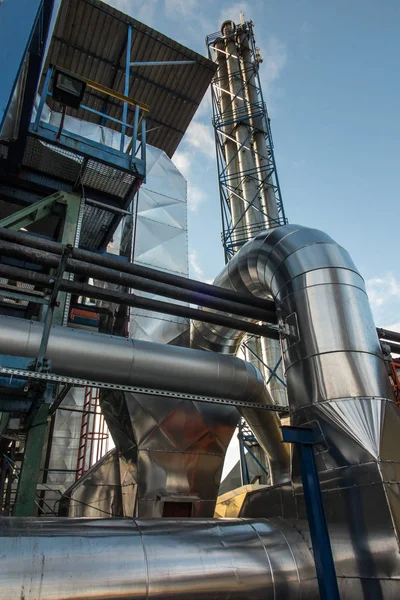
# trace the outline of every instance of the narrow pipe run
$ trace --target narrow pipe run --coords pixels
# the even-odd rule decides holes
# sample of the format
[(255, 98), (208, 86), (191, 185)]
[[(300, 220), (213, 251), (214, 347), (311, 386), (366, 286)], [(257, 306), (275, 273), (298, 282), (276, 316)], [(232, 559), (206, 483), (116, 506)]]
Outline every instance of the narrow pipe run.
[[(276, 340), (279, 336), (277, 330), (232, 317), (223, 313), (218, 313), (210, 311), (205, 311), (185, 305), (156, 300), (136, 295), (136, 294), (107, 289), (76, 281), (62, 280), (59, 287), (60, 291), (106, 301), (120, 305), (130, 306), (140, 309), (191, 319), (198, 319), (216, 325), (232, 327), (240, 331), (244, 331), (257, 335), (271, 336)], [(53, 287), (54, 279), (50, 276), (33, 271), (0, 264), (0, 275), (15, 280), (34, 284), (39, 287)]]
[[(251, 306), (245, 306), (240, 303), (184, 289), (165, 283), (155, 281), (113, 269), (70, 258), (66, 263), (65, 271), (76, 274), (84, 275), (86, 279), (90, 277), (99, 280), (128, 287), (132, 289), (142, 291), (217, 310), (225, 311), (235, 316), (241, 316), (266, 322), (276, 323), (276, 315), (274, 311)], [(56, 255), (40, 250), (34, 249), (11, 242), (0, 240), (0, 253), (7, 257), (17, 258), (28, 263), (33, 263), (50, 268), (57, 268), (60, 258)], [(16, 273), (22, 275), (22, 271), (17, 269)], [(4, 268), (8, 265), (0, 265)]]
[[(275, 308), (273, 301), (257, 298), (248, 293), (235, 293), (228, 289), (219, 288), (215, 286), (148, 267), (130, 263), (104, 254), (99, 254), (78, 248), (72, 248), (71, 253), (73, 258), (90, 263), (146, 278), (155, 281), (168, 284), (212, 296), (229, 300), (248, 306), (256, 307), (274, 312)], [(64, 251), (65, 246), (59, 243), (48, 240), (29, 234), (0, 227), (0, 239), (20, 244), (25, 246), (59, 255)]]

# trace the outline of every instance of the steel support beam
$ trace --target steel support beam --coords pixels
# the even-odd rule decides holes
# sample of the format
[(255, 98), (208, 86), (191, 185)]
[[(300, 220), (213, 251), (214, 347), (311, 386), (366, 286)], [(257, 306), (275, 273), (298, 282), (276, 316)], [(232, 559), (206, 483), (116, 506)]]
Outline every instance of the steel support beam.
[[(60, 191), (51, 196), (29, 206), (3, 220), (2, 225), (11, 228), (19, 229), (23, 224), (28, 225), (52, 213), (57, 205), (62, 205), (64, 218), (62, 240), (65, 249), (59, 260), (54, 278), (52, 280), (52, 291), (45, 310), (45, 323), (42, 341), (36, 363), (36, 372), (40, 372), (47, 367), (45, 359), (48, 339), (53, 321), (58, 322), (62, 321), (68, 296), (64, 293), (60, 303), (57, 298), (68, 256), (69, 248), (75, 243), (80, 214), (81, 198), (75, 194), (68, 194)], [(20, 472), (14, 514), (16, 516), (33, 516), (36, 512), (36, 492), (40, 474), (41, 460), (46, 439), (47, 424), (52, 396), (53, 384), (47, 384), (42, 392), (36, 389), (38, 385), (35, 381), (33, 385), (32, 402), (28, 413), (27, 424), (28, 430), (22, 467)]]
[(39, 409), (27, 435), (22, 468), (20, 472), (18, 486), (14, 508), (13, 516), (35, 516), (36, 512), (36, 506), (37, 486), (39, 481), (42, 453), (45, 441), (48, 420), (49, 404), (43, 403)]
[(282, 426), (282, 432), (283, 442), (295, 444), (298, 452), (305, 501), (318, 581), (321, 600), (340, 600), (338, 585), (326, 518), (323, 503), (321, 490), (315, 460), (313, 446), (321, 440), (314, 429), (304, 427)]
[(67, 207), (67, 200), (63, 192), (57, 192), (49, 196), (35, 202), (24, 208), (0, 220), (0, 227), (2, 227), (14, 230), (18, 230), (24, 227), (31, 225), (37, 221), (48, 216), (53, 213), (59, 210), (59, 205), (63, 205), (63, 207)]
[(239, 449), (240, 457), (240, 466), (241, 482), (242, 486), (248, 485), (250, 483), (250, 479), (247, 462), (246, 457), (245, 446), (243, 436), (243, 427), (242, 420), (240, 420), (238, 428)]
[[(131, 74), (134, 78), (145, 82), (159, 89), (161, 89), (174, 96), (184, 102), (198, 106), (199, 103), (188, 97), (169, 87), (159, 83), (144, 75), (135, 70), (131, 70)], [(114, 69), (117, 69), (119, 73), (125, 73), (125, 67), (120, 66), (119, 61), (117, 66), (112, 60), (108, 60), (101, 56), (84, 48), (65, 39), (53, 36), (55, 40), (62, 44), (100, 61), (109, 65)], [(110, 85), (112, 89), (115, 82), (115, 77)]]

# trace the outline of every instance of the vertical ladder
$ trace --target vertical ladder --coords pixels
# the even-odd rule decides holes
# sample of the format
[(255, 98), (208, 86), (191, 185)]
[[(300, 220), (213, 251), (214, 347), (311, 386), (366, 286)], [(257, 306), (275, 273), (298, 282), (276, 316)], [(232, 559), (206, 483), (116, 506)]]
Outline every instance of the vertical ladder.
[[(96, 388), (86, 387), (85, 392), (80, 435), (78, 453), (76, 475), (76, 480), (83, 476), (90, 466), (92, 450), (92, 440), (94, 431), (95, 415), (97, 409), (99, 390)], [(89, 461), (86, 460), (88, 456)]]
[(78, 453), (76, 473), (76, 481), (85, 474), (88, 469), (103, 456), (107, 449), (107, 441), (109, 437), (108, 429), (103, 414), (101, 413), (99, 399), (99, 388), (86, 387), (83, 408)]

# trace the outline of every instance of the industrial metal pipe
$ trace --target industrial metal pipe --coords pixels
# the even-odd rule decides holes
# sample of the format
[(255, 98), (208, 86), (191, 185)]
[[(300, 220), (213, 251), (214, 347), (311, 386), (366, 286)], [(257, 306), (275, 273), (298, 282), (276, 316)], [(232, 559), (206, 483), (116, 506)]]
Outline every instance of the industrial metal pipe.
[[(363, 280), (347, 252), (323, 232), (295, 225), (285, 225), (269, 232), (260, 234), (242, 248), (225, 267), (216, 280), (216, 285), (242, 292), (246, 290), (260, 297), (273, 297), (277, 306), (288, 389), (289, 406), (294, 424), (302, 424), (310, 420), (309, 410), (315, 405), (325, 414), (339, 410), (344, 414), (352, 409), (351, 399), (363, 397), (363, 405), (394, 400), (382, 355)], [(234, 331), (195, 322), (192, 329), (192, 347), (234, 355), (244, 335)], [(265, 427), (256, 423), (261, 413), (244, 408), (242, 413), (257, 436), (264, 433), (264, 439), (258, 439), (263, 448), (267, 448), (270, 459), (281, 455), (279, 423), (277, 415), (271, 423), (267, 434)], [(365, 426), (366, 431), (374, 430), (380, 421)], [(276, 440), (275, 446), (270, 443), (272, 431)]]
[[(45, 356), (51, 361), (52, 373), (71, 377), (81, 378), (101, 383), (111, 383), (205, 396), (250, 402), (273, 404), (260, 373), (254, 366), (239, 359), (214, 353), (207, 353), (176, 346), (159, 344), (90, 332), (59, 326), (52, 326)], [(0, 354), (32, 358), (36, 358), (40, 346), (43, 330), (43, 323), (0, 315)]]
[[(219, 288), (215, 286), (148, 267), (134, 264), (102, 254), (99, 254), (78, 248), (72, 248), (71, 253), (72, 258), (82, 261), (152, 280), (215, 297), (233, 301), (249, 307), (255, 307), (274, 312), (274, 303), (269, 299), (260, 299), (248, 293), (235, 293), (228, 289)], [(27, 247), (45, 251), (58, 255), (62, 254), (65, 248), (62, 244), (25, 233), (4, 228), (0, 228), (0, 239), (27, 246)]]
[(280, 598), (305, 598), (311, 600), (319, 598), (312, 556), (305, 541), (295, 528), (278, 519), (269, 521), (236, 519), (222, 520), (165, 519), (137, 520), (104, 519), (22, 518), (0, 518), (0, 537), (2, 549), (2, 566), (0, 578), (0, 600), (75, 600), (87, 598), (94, 600), (178, 600), (249, 600), (262, 600)]
[[(120, 305), (130, 306), (140, 309), (192, 319), (198, 319), (216, 325), (231, 327), (257, 335), (271, 336), (276, 340), (279, 336), (278, 332), (273, 329), (237, 319), (222, 313), (217, 313), (209, 311), (204, 311), (184, 305), (155, 300), (129, 293), (106, 289), (88, 284), (67, 280), (61, 280), (59, 287), (60, 291), (111, 302)], [(40, 287), (53, 287), (54, 279), (50, 276), (24, 269), (0, 264), (0, 275), (18, 281), (34, 284)]]
[(226, 184), (229, 201), (229, 206), (232, 224), (232, 238), (236, 248), (240, 245), (241, 232), (245, 227), (245, 220), (243, 217), (245, 210), (244, 204), (240, 196), (241, 192), (241, 181), (238, 175), (239, 171), (237, 151), (237, 143), (235, 137), (233, 122), (233, 98), (230, 90), (229, 77), (227, 65), (227, 56), (225, 50), (225, 41), (219, 37), (214, 44), (218, 66), (218, 94), (221, 111), (224, 121), (228, 123), (222, 130), (224, 137), (224, 149), (226, 169)]
[(233, 114), (236, 124), (234, 132), (237, 144), (237, 156), (240, 173), (240, 183), (243, 200), (240, 204), (244, 204), (241, 219), (246, 223), (248, 231), (244, 230), (244, 237), (250, 237), (249, 232), (253, 232), (264, 228), (260, 222), (261, 196), (257, 182), (257, 174), (250, 146), (250, 134), (248, 124), (248, 110), (244, 96), (245, 91), (243, 85), (240, 65), (235, 38), (235, 24), (231, 21), (225, 21), (220, 27), (225, 40), (227, 57), (226, 61), (232, 102)]
[(398, 354), (400, 354), (400, 344), (395, 343), (385, 339), (384, 338), (383, 342), (389, 346), (391, 353)]
[(260, 214), (260, 220), (263, 219), (266, 230), (280, 225), (279, 215), (275, 193), (275, 187), (272, 179), (273, 169), (271, 168), (272, 154), (271, 149), (267, 148), (266, 137), (268, 124), (267, 119), (266, 106), (260, 106), (262, 99), (258, 97), (257, 90), (256, 75), (258, 66), (253, 62), (249, 42), (249, 31), (239, 33), (240, 51), (243, 64), (243, 83), (246, 93), (248, 104), (248, 112), (250, 113), (253, 127), (253, 140), (254, 157), (257, 168), (263, 208), (263, 214)]
[[(257, 73), (258, 65), (254, 62), (250, 46), (250, 38), (253, 32), (247, 28), (242, 28), (238, 37), (240, 45), (240, 52), (242, 59), (242, 67), (243, 82), (248, 104), (248, 111), (251, 116), (253, 139), (252, 137), (255, 164), (257, 168), (263, 211), (259, 213), (259, 222), (264, 224), (266, 230), (280, 225), (275, 183), (273, 178), (276, 173), (272, 148), (267, 147), (266, 138), (269, 127), (267, 110), (263, 103), (263, 98), (258, 96)], [(269, 389), (275, 402), (283, 405), (287, 403), (287, 398), (284, 384), (282, 382), (284, 378), (282, 364), (277, 367), (281, 354), (280, 345), (274, 340), (263, 338), (260, 342), (263, 360), (270, 368), (275, 369), (279, 378), (272, 376), (264, 369), (264, 376), (269, 379)], [(272, 146), (272, 136), (269, 130), (269, 138)]]
[(394, 331), (381, 328), (377, 328), (377, 332), (380, 339), (385, 340), (383, 341), (389, 340), (400, 343), (400, 333)]
[[(83, 275), (87, 278), (91, 278), (162, 296), (175, 299), (213, 309), (229, 312), (232, 316), (237, 315), (266, 322), (276, 323), (276, 311), (262, 309), (255, 307), (248, 307), (233, 301), (207, 295), (176, 287), (172, 285), (151, 280), (117, 270), (74, 259), (68, 259), (65, 269), (66, 272)], [(57, 268), (60, 259), (58, 255), (53, 254), (6, 241), (0, 240), (0, 254), (50, 268)]]

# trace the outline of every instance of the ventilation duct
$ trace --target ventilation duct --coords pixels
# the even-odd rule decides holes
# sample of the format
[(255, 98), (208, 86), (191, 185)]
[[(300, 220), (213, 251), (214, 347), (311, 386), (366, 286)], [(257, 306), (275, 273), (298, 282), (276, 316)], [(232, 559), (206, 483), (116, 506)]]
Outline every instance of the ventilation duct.
[(229, 600), (264, 600), (268, 598), (318, 598), (314, 567), (312, 557), (302, 537), (294, 528), (278, 519), (277, 522), (232, 520), (221, 521), (153, 519), (149, 520), (83, 519), (24, 519), (0, 518), (0, 532), (3, 556), (2, 567), (7, 576), (0, 580), (0, 600), (70, 600), (89, 598), (96, 600), (148, 600), (156, 598), (162, 600)]
[[(399, 520), (400, 449), (397, 442), (400, 425), (399, 409), (395, 404), (362, 279), (347, 252), (321, 231), (290, 225), (258, 236), (244, 247), (225, 268), (217, 282), (240, 291), (249, 291), (259, 297), (274, 297), (278, 313), (292, 424), (318, 427), (323, 439), (316, 456), (342, 600), (398, 598), (400, 585)], [(211, 540), (202, 530), (190, 535), (201, 522), (177, 521), (173, 526), (155, 521), (146, 524), (153, 540), (160, 535), (158, 562), (167, 561), (162, 579), (142, 562), (141, 572), (147, 596), (150, 589), (161, 598), (213, 598), (318, 597), (308, 551), (301, 540), (308, 539), (308, 526), (297, 461), (294, 456), (291, 482), (249, 493), (240, 512), (243, 517), (285, 517), (286, 521), (279, 521), (281, 543), (291, 522), (301, 533), (298, 546), (291, 552), (283, 552), (272, 569), (260, 559), (270, 552), (263, 536), (235, 538), (233, 545), (240, 562), (230, 560), (223, 532), (232, 521), (209, 522), (217, 536)], [(92, 363), (99, 358), (118, 371), (112, 375), (130, 382), (140, 380), (142, 385), (163, 385), (165, 389), (201, 393), (213, 392), (252, 400), (265, 399), (265, 388), (256, 370), (232, 357), (205, 352), (152, 345), (141, 346), (126, 340), (110, 341), (110, 345), (99, 348), (94, 335), (65, 331), (53, 330), (48, 351), (56, 370), (92, 377), (98, 372)], [(51, 590), (51, 578), (57, 575), (57, 590), (65, 565), (59, 562), (54, 539), (57, 525), (51, 528), (52, 536), (48, 536), (44, 524), (26, 539), (21, 533), (25, 521), (9, 518), (2, 530), (5, 555), (12, 557), (16, 547), (26, 560), (12, 558), (11, 572), (17, 575), (8, 579), (6, 587), (15, 587), (4, 597), (13, 600), (21, 596), (21, 581), (38, 581), (44, 565), (53, 564), (52, 572), (47, 571), (43, 590)], [(36, 325), (2, 318), (0, 324), (9, 328), (0, 334), (0, 352), (34, 356), (40, 339)], [(114, 524), (118, 529), (109, 546), (105, 556), (122, 556), (129, 564), (119, 565), (115, 582), (122, 598), (131, 581), (129, 556), (142, 556), (142, 544), (136, 555), (129, 544), (129, 521)], [(193, 334), (196, 347), (219, 349), (233, 355), (241, 336), (226, 329), (196, 323)], [(32, 561), (36, 544), (47, 547), (54, 561)], [(224, 565), (239, 565), (224, 576), (218, 577), (218, 585), (213, 583), (215, 570)], [(248, 564), (252, 576), (241, 589), (241, 560)], [(95, 545), (79, 554), (78, 569), (83, 556), (93, 557)], [(262, 550), (259, 558), (253, 554), (255, 544), (262, 537)], [(81, 522), (67, 524), (73, 538)], [(106, 549), (109, 535), (99, 534)], [(173, 587), (173, 581), (180, 582), (179, 594)], [(81, 548), (78, 535), (72, 544)], [(253, 521), (243, 521), (243, 526), (252, 526)], [(175, 571), (169, 568), (172, 555)], [(223, 554), (208, 553), (211, 548)], [(195, 567), (190, 567), (193, 554)]]

